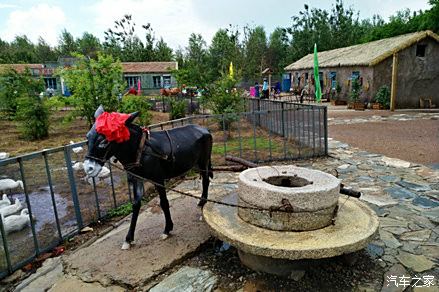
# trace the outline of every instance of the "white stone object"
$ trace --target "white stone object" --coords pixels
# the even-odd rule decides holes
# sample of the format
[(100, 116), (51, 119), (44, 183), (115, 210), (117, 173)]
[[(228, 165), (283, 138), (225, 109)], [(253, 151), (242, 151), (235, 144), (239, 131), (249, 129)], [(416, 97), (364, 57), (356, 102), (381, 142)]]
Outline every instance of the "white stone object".
[(409, 162), (402, 160), (394, 158), (387, 157), (383, 157), (382, 160), (387, 166), (391, 166), (397, 168), (406, 168), (410, 167), (410, 162)]

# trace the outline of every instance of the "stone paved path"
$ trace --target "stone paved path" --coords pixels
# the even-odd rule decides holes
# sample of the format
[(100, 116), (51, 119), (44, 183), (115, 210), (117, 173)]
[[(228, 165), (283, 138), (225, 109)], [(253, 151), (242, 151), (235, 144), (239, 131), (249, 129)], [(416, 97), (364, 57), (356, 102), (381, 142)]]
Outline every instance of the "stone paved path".
[(418, 112), (420, 113), (407, 113), (388, 115), (378, 115), (380, 114), (375, 115), (359, 117), (347, 118), (342, 118), (338, 117), (328, 118), (328, 125), (351, 124), (370, 122), (394, 121), (409, 121), (421, 119), (432, 119), (439, 120), (439, 113), (435, 112), (429, 113), (424, 113)]

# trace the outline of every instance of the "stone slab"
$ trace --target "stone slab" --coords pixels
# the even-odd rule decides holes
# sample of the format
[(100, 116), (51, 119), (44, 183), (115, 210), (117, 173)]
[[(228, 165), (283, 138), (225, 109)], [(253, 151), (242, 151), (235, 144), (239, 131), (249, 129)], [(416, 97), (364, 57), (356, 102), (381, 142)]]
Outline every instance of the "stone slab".
[[(402, 286), (404, 285), (399, 285), (398, 286), (400, 277), (410, 277), (411, 279), (410, 275), (404, 267), (400, 264), (394, 264), (384, 275), (383, 285), (381, 291), (382, 292), (400, 292), (404, 291), (407, 287)], [(396, 276), (397, 277), (396, 286), (394, 282), (388, 280)]]
[(150, 210), (160, 210), (153, 212), (147, 210), (141, 213), (138, 220), (135, 237), (135, 244), (128, 250), (121, 250), (121, 246), (125, 238), (129, 225), (129, 221), (125, 222), (111, 232), (88, 247), (79, 250), (66, 258), (65, 262), (70, 273), (87, 282), (99, 282), (105, 286), (111, 283), (119, 283), (133, 287), (138, 286), (193, 252), (202, 244), (210, 238), (209, 230), (204, 222), (199, 220), (201, 212), (197, 206), (197, 200), (187, 197), (175, 199), (170, 202), (172, 219), (174, 223), (174, 230), (168, 240), (160, 240), (164, 227), (164, 216), (159, 208), (154, 207)]
[(406, 252), (400, 251), (399, 250), (399, 254), (396, 256), (399, 261), (406, 267), (413, 270), (415, 272), (421, 272), (429, 270), (433, 268), (434, 267), (434, 263), (426, 258), (425, 256), (421, 255), (414, 255)]
[(43, 266), (38, 269), (36, 273), (27, 278), (16, 287), (16, 291), (30, 292), (39, 291), (45, 291), (50, 288), (62, 277), (63, 273), (63, 267), (61, 263), (61, 258), (50, 258), (46, 260), (43, 264)]
[(64, 292), (68, 291), (89, 292), (122, 292), (127, 290), (123, 288), (118, 286), (110, 286), (104, 287), (98, 283), (94, 282), (95, 283), (86, 283), (74, 278), (62, 277), (48, 292)]
[(409, 162), (402, 160), (394, 158), (387, 157), (383, 157), (382, 160), (387, 166), (389, 166), (397, 168), (406, 168), (410, 167), (410, 162)]
[[(245, 252), (257, 255), (282, 259), (314, 259), (331, 257), (356, 251), (365, 247), (376, 233), (379, 224), (377, 215), (362, 202), (352, 199), (346, 200), (343, 195), (338, 204), (345, 204), (339, 210), (334, 224), (318, 230), (297, 232), (274, 231), (258, 227), (244, 221), (238, 216), (236, 208), (220, 205), (214, 205), (209, 203), (204, 207), (203, 216), (216, 236)], [(236, 203), (238, 195), (233, 193), (223, 198), (223, 202)]]
[(156, 286), (149, 290), (151, 292), (178, 292), (182, 291), (189, 292), (208, 292), (212, 291), (215, 286), (217, 282), (217, 277), (209, 271), (185, 266), (180, 269), (166, 278)]

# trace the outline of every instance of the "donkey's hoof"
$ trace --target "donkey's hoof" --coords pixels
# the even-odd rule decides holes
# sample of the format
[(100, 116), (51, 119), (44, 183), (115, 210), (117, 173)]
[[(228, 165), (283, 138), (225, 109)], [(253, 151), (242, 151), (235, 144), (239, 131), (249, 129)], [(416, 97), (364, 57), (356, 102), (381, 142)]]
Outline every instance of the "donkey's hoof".
[(161, 235), (161, 239), (163, 240), (166, 240), (169, 236), (169, 234), (164, 233)]
[(126, 250), (130, 249), (131, 245), (131, 244), (125, 241), (122, 246), (121, 248), (122, 250)]

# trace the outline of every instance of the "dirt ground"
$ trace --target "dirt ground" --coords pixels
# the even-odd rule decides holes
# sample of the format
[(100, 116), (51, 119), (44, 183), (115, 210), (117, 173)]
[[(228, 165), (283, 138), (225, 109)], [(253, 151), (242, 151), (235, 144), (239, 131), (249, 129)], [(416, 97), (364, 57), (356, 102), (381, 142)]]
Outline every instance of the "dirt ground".
[[(330, 125), (328, 131), (330, 137), (370, 152), (377, 153), (411, 162), (429, 165), (439, 163), (439, 120), (414, 120), (412, 121), (390, 121), (366, 123), (334, 125)], [(373, 115), (377, 115), (386, 116), (394, 114), (400, 114), (401, 112), (392, 113), (388, 111), (368, 111), (364, 112), (346, 111), (329, 111), (328, 116), (331, 118), (337, 118), (344, 119), (365, 117)]]
[[(20, 138), (20, 133), (16, 122), (2, 119), (0, 119), (0, 129), (4, 129), (2, 132), (2, 139), (0, 139), (0, 152), (8, 152), (12, 156), (28, 153), (35, 151), (39, 151), (45, 148), (50, 148), (68, 144), (71, 141), (77, 142), (85, 140), (85, 136), (89, 128), (86, 120), (78, 118), (70, 122), (64, 122), (64, 118), (69, 114), (69, 111), (60, 111), (53, 115), (50, 120), (49, 138), (35, 141), (30, 141)], [(167, 121), (169, 120), (169, 113), (153, 112), (152, 123), (157, 123)]]

